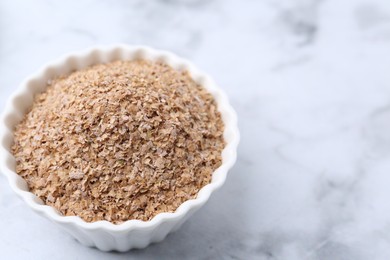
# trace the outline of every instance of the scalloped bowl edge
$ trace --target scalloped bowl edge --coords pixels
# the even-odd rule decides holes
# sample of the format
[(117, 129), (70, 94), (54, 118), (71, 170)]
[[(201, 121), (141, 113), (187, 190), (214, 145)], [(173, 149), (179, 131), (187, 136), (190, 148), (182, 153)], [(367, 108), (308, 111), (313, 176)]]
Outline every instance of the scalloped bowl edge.
[[(53, 62), (48, 63), (37, 72), (26, 79), (11, 96), (6, 104), (0, 119), (0, 170), (6, 177), (13, 191), (36, 212), (62, 227), (84, 245), (94, 247), (104, 251), (127, 251), (134, 248), (143, 248), (154, 242), (158, 242), (164, 239), (167, 234), (178, 229), (185, 220), (206, 203), (212, 193), (224, 184), (228, 170), (234, 165), (236, 158), (236, 152), (239, 141), (239, 136), (236, 113), (229, 103), (226, 95), (214, 82), (210, 77), (196, 68), (192, 63), (169, 52), (157, 50), (143, 46), (133, 46), (119, 44), (110, 46), (97, 46), (83, 51), (70, 53)], [(32, 104), (34, 95), (43, 91), (48, 80), (58, 75), (64, 74), (96, 64), (119, 60), (134, 60), (137, 59), (158, 60), (168, 64), (177, 70), (188, 70), (194, 80), (208, 90), (215, 98), (225, 126), (224, 135), (226, 145), (222, 153), (222, 165), (213, 172), (212, 181), (201, 189), (195, 199), (188, 200), (179, 206), (175, 212), (160, 213), (149, 221), (129, 220), (118, 225), (105, 221), (100, 221), (89, 223), (76, 216), (62, 216), (52, 207), (43, 204), (41, 200), (29, 191), (26, 183), (15, 171), (15, 161), (10, 151), (13, 140), (13, 128), (23, 117)]]

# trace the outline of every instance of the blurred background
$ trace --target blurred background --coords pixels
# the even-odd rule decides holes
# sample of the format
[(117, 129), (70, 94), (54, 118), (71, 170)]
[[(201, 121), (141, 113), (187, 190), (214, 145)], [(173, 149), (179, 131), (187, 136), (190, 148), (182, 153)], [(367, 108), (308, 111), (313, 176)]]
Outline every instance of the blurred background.
[(71, 51), (80, 50), (96, 45), (117, 43), (140, 44), (171, 51), (192, 61), (201, 69), (211, 75), (226, 92), (238, 114), (241, 139), (237, 163), (230, 173), (225, 185), (209, 202), (178, 231), (159, 244), (124, 254), (106, 253), (83, 247), (48, 221), (32, 213), (10, 190), (4, 177), (0, 176), (0, 258), (9, 259), (115, 259), (355, 259), (387, 259), (390, 254), (390, 206), (388, 202), (390, 177), (390, 2), (385, 0), (225, 0), (98, 1), (94, 0), (63, 1), (41, 0), (32, 1), (12, 0), (0, 0), (0, 110), (2, 110), (8, 97), (22, 80), (45, 64)]

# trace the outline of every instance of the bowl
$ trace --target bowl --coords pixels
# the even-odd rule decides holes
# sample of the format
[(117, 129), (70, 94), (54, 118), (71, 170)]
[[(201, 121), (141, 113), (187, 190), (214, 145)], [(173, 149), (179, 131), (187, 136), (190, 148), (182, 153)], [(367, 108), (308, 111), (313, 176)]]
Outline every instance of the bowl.
[[(79, 52), (70, 53), (55, 61), (47, 64), (36, 73), (27, 78), (10, 97), (0, 118), (0, 170), (6, 177), (12, 190), (35, 212), (47, 218), (58, 225), (69, 233), (77, 240), (84, 245), (97, 248), (104, 251), (127, 251), (134, 248), (143, 248), (152, 243), (161, 241), (171, 232), (176, 230), (195, 212), (206, 203), (212, 193), (222, 186), (225, 181), (228, 171), (236, 161), (236, 152), (239, 140), (239, 134), (236, 114), (228, 101), (226, 94), (216, 85), (212, 79), (188, 61), (169, 52), (157, 50), (143, 46), (132, 46), (120, 44), (111, 46), (98, 46)], [(226, 145), (222, 153), (222, 165), (213, 172), (211, 182), (203, 187), (195, 198), (182, 203), (175, 212), (159, 213), (149, 221), (129, 220), (119, 224), (114, 224), (107, 221), (100, 221), (89, 223), (76, 216), (63, 216), (54, 208), (44, 204), (42, 200), (29, 191), (27, 184), (15, 171), (15, 160), (11, 152), (11, 147), (13, 143), (13, 132), (15, 125), (19, 123), (30, 108), (33, 102), (34, 95), (45, 90), (48, 81), (56, 76), (66, 74), (95, 64), (111, 62), (117, 60), (134, 60), (141, 59), (163, 62), (178, 70), (188, 70), (193, 79), (208, 90), (215, 98), (225, 126), (224, 135)]]

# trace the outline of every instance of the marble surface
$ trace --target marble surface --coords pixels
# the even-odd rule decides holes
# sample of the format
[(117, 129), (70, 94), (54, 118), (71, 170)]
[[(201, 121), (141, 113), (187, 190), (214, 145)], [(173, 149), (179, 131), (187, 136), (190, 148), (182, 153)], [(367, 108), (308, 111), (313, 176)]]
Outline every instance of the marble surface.
[(82, 246), (51, 223), (30, 211), (11, 191), (4, 178), (0, 176), (0, 259), (287, 259), (330, 259), (337, 260), (390, 259), (390, 2), (385, 0), (304, 0), (224, 1), (220, 0), (156, 1), (40, 1), (1, 0), (0, 7), (0, 110), (9, 95), (22, 79), (45, 63), (69, 51), (81, 49), (92, 45), (122, 42), (132, 44), (144, 44), (173, 51), (188, 58), (213, 77), (225, 89), (238, 113), (242, 139), (237, 163), (230, 173), (225, 186), (194, 216), (178, 231), (159, 244), (123, 254), (102, 252)]

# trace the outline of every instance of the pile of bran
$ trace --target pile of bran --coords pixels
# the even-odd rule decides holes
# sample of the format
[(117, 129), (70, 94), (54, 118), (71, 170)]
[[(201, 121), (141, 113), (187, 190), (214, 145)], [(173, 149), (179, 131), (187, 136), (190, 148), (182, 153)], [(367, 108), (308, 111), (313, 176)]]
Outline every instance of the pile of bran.
[(177, 71), (165, 64), (139, 60), (141, 61), (119, 61), (97, 65), (54, 79), (49, 83), (46, 91), (36, 96), (32, 108), (15, 130), (12, 150), (17, 162), (16, 172), (25, 179), (31, 191), (49, 205), (53, 206), (62, 214), (67, 216), (76, 215), (88, 222), (105, 220), (118, 224), (130, 219), (149, 220), (160, 212), (173, 212), (185, 201), (195, 197), (200, 189), (210, 182), (213, 171), (221, 165), (221, 153), (224, 147), (223, 132), (224, 127), (214, 99), (204, 88), (193, 81), (188, 72)]

